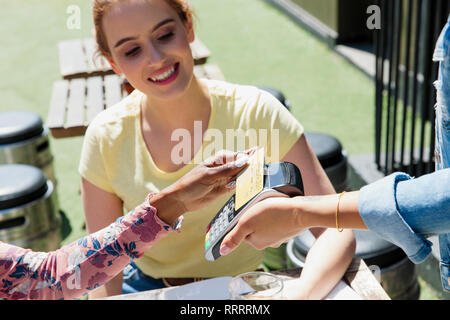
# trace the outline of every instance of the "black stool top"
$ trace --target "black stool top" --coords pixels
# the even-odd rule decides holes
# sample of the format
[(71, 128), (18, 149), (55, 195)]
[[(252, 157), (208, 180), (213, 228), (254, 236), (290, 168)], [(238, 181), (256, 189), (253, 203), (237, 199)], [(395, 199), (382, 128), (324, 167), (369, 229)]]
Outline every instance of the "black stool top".
[(323, 133), (313, 132), (304, 132), (305, 136), (323, 168), (327, 168), (337, 164), (341, 162), (343, 158), (342, 150), (342, 146), (338, 140), (332, 136)]
[(258, 88), (265, 91), (270, 93), (271, 94), (278, 100), (289, 110), (290, 110), (290, 104), (282, 92), (277, 89), (271, 87), (263, 86), (257, 86), (257, 88)]
[[(402, 249), (391, 243), (383, 239), (373, 232), (369, 230), (353, 230), (356, 240), (356, 246), (355, 257), (359, 257), (365, 261), (367, 265), (376, 265), (381, 268), (389, 266), (405, 258), (406, 256)], [(301, 254), (306, 256), (307, 253), (315, 241), (314, 236), (309, 232), (305, 232), (294, 238), (294, 246)]]
[(0, 165), (0, 210), (7, 209), (26, 204), (43, 196), (48, 191), (47, 181), (43, 173), (39, 168), (32, 166), (19, 164)]
[(43, 123), (41, 117), (37, 113), (31, 112), (0, 112), (0, 145), (5, 144), (13, 143), (25, 140), (40, 135), (43, 131)]

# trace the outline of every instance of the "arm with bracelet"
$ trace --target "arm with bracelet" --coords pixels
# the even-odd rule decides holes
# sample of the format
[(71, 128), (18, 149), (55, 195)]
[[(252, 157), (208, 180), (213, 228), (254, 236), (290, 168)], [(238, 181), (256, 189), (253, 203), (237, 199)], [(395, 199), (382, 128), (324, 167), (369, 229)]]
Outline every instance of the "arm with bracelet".
[[(431, 242), (425, 239), (429, 235), (444, 234), (450, 232), (450, 169), (445, 169), (414, 179), (403, 173), (394, 173), (374, 183), (365, 186), (361, 190), (321, 196), (307, 196), (290, 198), (266, 199), (250, 208), (234, 229), (222, 242), (222, 246), (227, 248), (224, 252), (230, 252), (244, 239), (251, 244), (260, 249), (271, 246), (275, 246), (288, 236), (299, 234), (308, 228), (320, 226), (339, 230), (346, 229), (369, 229), (385, 239), (402, 248), (412, 261), (418, 263), (424, 260), (431, 251)], [(267, 224), (271, 224), (271, 228), (262, 227)]]

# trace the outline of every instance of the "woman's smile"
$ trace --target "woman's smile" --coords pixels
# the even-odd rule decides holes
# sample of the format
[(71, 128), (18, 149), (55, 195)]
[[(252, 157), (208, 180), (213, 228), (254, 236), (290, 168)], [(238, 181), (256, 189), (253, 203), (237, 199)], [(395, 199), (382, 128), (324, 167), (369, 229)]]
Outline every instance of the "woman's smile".
[(168, 67), (162, 69), (152, 74), (148, 79), (151, 82), (160, 85), (166, 85), (174, 81), (178, 75), (179, 73), (179, 65), (181, 65), (177, 62), (178, 63), (173, 64)]

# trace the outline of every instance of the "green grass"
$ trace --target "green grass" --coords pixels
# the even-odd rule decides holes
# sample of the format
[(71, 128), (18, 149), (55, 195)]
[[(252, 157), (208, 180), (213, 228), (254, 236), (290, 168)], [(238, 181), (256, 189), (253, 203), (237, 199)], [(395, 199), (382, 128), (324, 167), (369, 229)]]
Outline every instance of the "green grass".
[(419, 281), (420, 288), (421, 290), (419, 300), (438, 300), (439, 298), (437, 293), (433, 290), (431, 286), (426, 283), (423, 279), (419, 277), (418, 281)]

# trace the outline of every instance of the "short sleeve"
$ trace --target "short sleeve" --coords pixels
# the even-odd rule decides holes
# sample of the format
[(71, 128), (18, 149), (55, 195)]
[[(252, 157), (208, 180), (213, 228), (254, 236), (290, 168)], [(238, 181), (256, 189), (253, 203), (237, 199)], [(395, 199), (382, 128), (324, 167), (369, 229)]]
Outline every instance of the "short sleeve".
[(106, 168), (104, 156), (102, 152), (101, 138), (98, 125), (93, 121), (86, 131), (83, 143), (80, 161), (78, 170), (81, 176), (88, 181), (101, 189), (111, 193), (115, 193), (109, 181)]
[(269, 131), (267, 139), (262, 139), (263, 145), (266, 141), (265, 149), (266, 147), (267, 161), (269, 163), (275, 163), (280, 161), (288, 152), (302, 135), (304, 133), (304, 129), (302, 125), (289, 111), (282, 103), (271, 94), (265, 91), (260, 90), (261, 93), (259, 101), (259, 105), (255, 116), (256, 127), (261, 128), (265, 128)]

